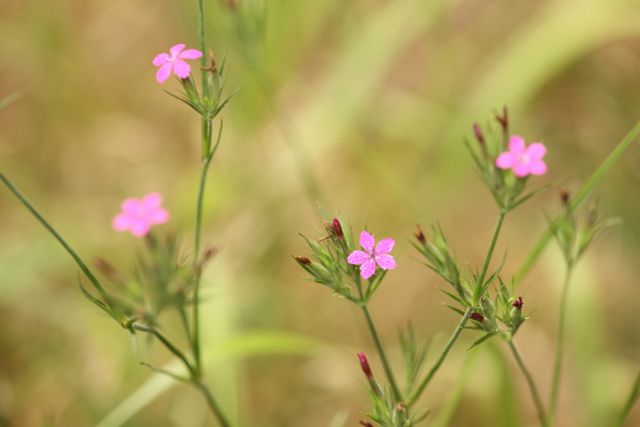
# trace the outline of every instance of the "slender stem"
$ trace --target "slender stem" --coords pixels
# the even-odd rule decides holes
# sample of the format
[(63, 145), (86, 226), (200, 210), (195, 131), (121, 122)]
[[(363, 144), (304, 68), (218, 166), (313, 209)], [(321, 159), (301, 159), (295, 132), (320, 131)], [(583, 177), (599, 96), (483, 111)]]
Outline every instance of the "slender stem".
[(381, 360), (385, 374), (391, 386), (394, 397), (398, 402), (402, 401), (402, 395), (396, 381), (392, 370), (385, 353), (378, 333), (372, 318), (366, 305), (362, 304), (361, 308), (366, 319), (368, 327), (373, 338), (375, 346)]
[(474, 303), (478, 303), (477, 302), (481, 295), (480, 294), (484, 281), (498, 238), (501, 229), (506, 215), (506, 211), (500, 210), (499, 216), (495, 226), (490, 244), (478, 280), (474, 294)]
[(184, 354), (160, 332), (155, 328), (140, 324), (134, 323), (131, 326), (138, 331), (149, 333), (153, 335), (173, 354), (181, 360), (189, 372), (192, 377), (193, 377), (195, 373), (192, 364), (188, 360)]
[(472, 311), (470, 307), (468, 307), (463, 316), (453, 332), (443, 350), (434, 364), (409, 400), (407, 405), (410, 407), (416, 402), (432, 379), (442, 364), (456, 341), (461, 333)]
[(202, 393), (206, 400), (208, 405), (212, 412), (216, 417), (219, 423), (223, 427), (229, 427), (231, 425), (224, 415), (219, 405), (209, 390), (206, 385), (199, 381), (196, 381), (192, 384)]
[(546, 427), (548, 426), (544, 408), (543, 404), (536, 386), (532, 376), (521, 357), (513, 341), (514, 340), (509, 340), (508, 343), (511, 350), (517, 362), (517, 363), (525, 377), (528, 385), (535, 405), (537, 410), (539, 420), (542, 427)]
[[(436, 361), (409, 400), (408, 405), (411, 406), (417, 401), (441, 366), (451, 349), (459, 337), (467, 322), (472, 311), (472, 307), (468, 307)], [(479, 293), (482, 287), (501, 229), (506, 215), (506, 211), (500, 210), (498, 219), (496, 223), (487, 253), (478, 280), (474, 296), (474, 303), (480, 298)]]
[(555, 415), (557, 406), (559, 387), (563, 361), (564, 347), (564, 336), (569, 288), (573, 266), (569, 262), (564, 280), (561, 299), (556, 345), (550, 395), (549, 403), (548, 420), (550, 427), (554, 424)]
[(198, 194), (196, 211), (194, 255), (194, 264), (196, 269), (194, 291), (193, 328), (193, 336), (192, 340), (195, 363), (195, 367), (198, 378), (201, 376), (202, 371), (201, 360), (200, 337), (200, 321), (199, 317), (200, 295), (201, 271), (199, 267), (199, 256), (201, 248), (202, 218), (203, 212), (204, 196), (208, 172), (212, 156), (207, 156), (204, 160), (202, 166)]
[(192, 346), (192, 338), (190, 326), (185, 308), (184, 306), (181, 306), (178, 311), (179, 311), (179, 316), (183, 325), (185, 333), (185, 334), (190, 345)]
[(120, 315), (123, 321), (124, 316), (117, 307), (111, 306), (109, 297), (104, 289), (96, 277), (77, 253), (70, 245), (30, 202), (13, 184), (4, 174), (0, 173), (0, 180), (27, 209), (47, 230), (63, 247), (67, 253), (71, 256), (76, 263), (95, 288), (102, 298), (104, 303), (109, 305), (112, 311)]
[(623, 427), (626, 418), (630, 412), (636, 402), (640, 396), (640, 371), (637, 376), (627, 399), (618, 417), (616, 422), (615, 427)]

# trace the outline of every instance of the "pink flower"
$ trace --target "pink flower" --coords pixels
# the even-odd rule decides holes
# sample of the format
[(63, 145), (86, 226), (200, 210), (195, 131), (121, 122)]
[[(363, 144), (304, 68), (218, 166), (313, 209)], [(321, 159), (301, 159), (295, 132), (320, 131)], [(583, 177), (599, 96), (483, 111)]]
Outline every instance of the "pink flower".
[(134, 236), (139, 237), (145, 236), (149, 231), (153, 225), (165, 223), (169, 218), (169, 212), (161, 206), (162, 202), (162, 196), (158, 193), (150, 193), (140, 199), (132, 198), (128, 198), (124, 200), (121, 206), (122, 211), (112, 220), (112, 228), (117, 231), (130, 231)]
[(387, 238), (380, 240), (376, 246), (375, 237), (366, 231), (362, 231), (360, 235), (360, 244), (365, 251), (357, 250), (353, 251), (347, 258), (348, 263), (354, 265), (359, 265), (361, 277), (366, 280), (373, 276), (376, 270), (376, 265), (385, 270), (396, 269), (396, 262), (392, 255), (389, 254), (392, 250), (395, 244), (394, 238)]
[(170, 54), (162, 53), (156, 56), (153, 60), (153, 65), (159, 68), (156, 74), (156, 79), (158, 83), (162, 84), (170, 77), (171, 73), (182, 79), (189, 77), (191, 70), (191, 66), (183, 60), (188, 59), (197, 59), (203, 56), (202, 52), (196, 49), (190, 49), (184, 50), (186, 44), (178, 44), (170, 48)]
[(509, 151), (501, 153), (494, 163), (499, 169), (511, 169), (516, 177), (522, 178), (531, 175), (544, 175), (547, 171), (547, 167), (545, 163), (542, 159), (546, 153), (546, 148), (541, 142), (534, 142), (526, 147), (525, 140), (520, 136), (514, 135), (509, 138)]

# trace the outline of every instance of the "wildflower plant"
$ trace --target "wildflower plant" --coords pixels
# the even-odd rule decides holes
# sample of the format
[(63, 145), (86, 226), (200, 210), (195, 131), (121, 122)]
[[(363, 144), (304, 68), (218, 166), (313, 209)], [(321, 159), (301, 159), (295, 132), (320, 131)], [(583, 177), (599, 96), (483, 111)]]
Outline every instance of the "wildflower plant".
[[(389, 271), (398, 267), (391, 253), (396, 241), (388, 238), (377, 242), (369, 231), (360, 232), (358, 249), (350, 229), (338, 218), (325, 225), (325, 235), (315, 240), (304, 237), (311, 251), (311, 257), (299, 256), (294, 258), (311, 276), (314, 281), (329, 288), (337, 295), (359, 306), (362, 310), (385, 373), (385, 381), (381, 382), (375, 377), (364, 353), (358, 353), (358, 360), (368, 382), (370, 403), (367, 421), (359, 421), (362, 426), (401, 427), (413, 426), (428, 416), (428, 411), (416, 411), (414, 406), (441, 367), (464, 330), (480, 332), (470, 349), (496, 336), (507, 344), (526, 380), (542, 427), (553, 426), (561, 368), (567, 288), (572, 267), (590, 244), (612, 222), (600, 218), (595, 207), (590, 208), (584, 221), (577, 220), (572, 214), (594, 185), (593, 181), (587, 183), (577, 202), (569, 202), (568, 194), (562, 195), (566, 211), (550, 223), (548, 232), (558, 240), (567, 264), (567, 273), (562, 297), (555, 365), (548, 409), (546, 409), (534, 380), (515, 344), (514, 337), (531, 314), (524, 296), (517, 293), (518, 275), (506, 280), (501, 273), (506, 260), (506, 254), (497, 267), (490, 269), (496, 245), (507, 214), (554, 184), (540, 185), (532, 180), (547, 173), (546, 146), (540, 142), (526, 143), (523, 137), (511, 133), (507, 108), (495, 117), (497, 125), (487, 127), (486, 133), (478, 123), (472, 127), (476, 143), (466, 143), (472, 159), (496, 204), (498, 216), (482, 265), (475, 269), (460, 265), (442, 227), (433, 224), (428, 234), (418, 225), (411, 243), (421, 256), (425, 265), (447, 284), (442, 290), (450, 302), (445, 305), (460, 316), (459, 322), (428, 370), (424, 369), (431, 340), (420, 345), (412, 325), (405, 333), (400, 333), (400, 345), (404, 358), (405, 370), (404, 387), (400, 387), (367, 306)], [(528, 269), (548, 240), (543, 240), (524, 264)], [(611, 157), (600, 168), (611, 167)], [(602, 176), (602, 168), (593, 175)], [(624, 140), (621, 147), (630, 142)]]
[[(216, 252), (212, 247), (202, 248), (202, 222), (204, 194), (209, 168), (220, 142), (222, 133), (222, 121), (218, 116), (231, 97), (223, 97), (223, 65), (219, 69), (211, 54), (206, 55), (203, 0), (198, 0), (200, 49), (188, 48), (182, 42), (173, 46), (167, 52), (156, 55), (151, 62), (157, 68), (156, 81), (163, 85), (171, 76), (175, 76), (182, 89), (178, 94), (167, 92), (196, 111), (201, 118), (201, 170), (195, 212), (194, 249), (191, 255), (183, 255), (179, 237), (172, 234), (163, 236), (151, 229), (170, 220), (169, 211), (162, 206), (162, 196), (155, 191), (139, 199), (134, 197), (126, 198), (121, 205), (121, 211), (113, 218), (112, 227), (117, 232), (130, 232), (133, 236), (144, 240), (144, 249), (131, 273), (123, 273), (104, 259), (97, 259), (96, 268), (103, 274), (101, 280), (62, 236), (15, 186), (4, 175), (0, 175), (1, 181), (52, 235), (75, 261), (91, 284), (90, 288), (81, 282), (79, 286), (86, 297), (134, 336), (141, 332), (155, 339), (183, 364), (183, 372), (167, 371), (144, 362), (141, 363), (155, 371), (191, 385), (201, 392), (209, 408), (220, 426), (227, 427), (231, 424), (205, 381), (201, 354), (200, 309), (202, 302), (200, 295), (202, 270)], [(163, 314), (169, 311), (176, 312), (182, 324), (186, 347), (179, 345), (175, 337), (167, 336)], [(199, 86), (193, 79), (193, 67), (188, 61), (201, 59), (199, 66), (201, 81)], [(215, 118), (219, 123), (215, 141), (213, 127)]]

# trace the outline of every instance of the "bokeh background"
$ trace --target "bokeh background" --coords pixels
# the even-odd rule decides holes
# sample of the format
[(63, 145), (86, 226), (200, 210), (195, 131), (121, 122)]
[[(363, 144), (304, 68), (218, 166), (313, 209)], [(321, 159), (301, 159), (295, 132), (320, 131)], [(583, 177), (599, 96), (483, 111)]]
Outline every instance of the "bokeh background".
[[(442, 305), (441, 282), (419, 262), (408, 242), (416, 223), (440, 222), (461, 260), (472, 266), (481, 262), (497, 213), (461, 144), (473, 122), (488, 123), (496, 109), (509, 105), (513, 131), (548, 144), (549, 175), (535, 182), (563, 181), (560, 187), (575, 191), (640, 117), (640, 2), (625, 0), (510, 1), (506, 0), (206, 0), (208, 42), (218, 59), (227, 58), (229, 91), (238, 91), (224, 113), (225, 127), (222, 144), (212, 168), (206, 200), (205, 241), (222, 249), (206, 274), (205, 347), (209, 383), (240, 425), (264, 427), (356, 425), (366, 408), (366, 387), (354, 353), (368, 351), (375, 371), (382, 372), (360, 312), (318, 285), (312, 284), (289, 256), (306, 252), (298, 233), (320, 237), (322, 227), (303, 178), (317, 180), (323, 209), (330, 215), (341, 212), (357, 231), (366, 225), (378, 235), (397, 238), (399, 268), (389, 275), (371, 307), (396, 368), (402, 368), (396, 332), (411, 319), (421, 337), (435, 336), (433, 357), (458, 319)], [(179, 41), (197, 47), (196, 1), (92, 0), (20, 0), (0, 2), (0, 98), (19, 91), (19, 98), (0, 112), (0, 167), (88, 260), (102, 256), (124, 271), (131, 267), (142, 243), (129, 235), (114, 233), (109, 226), (122, 198), (161, 191), (173, 220), (160, 230), (182, 232), (186, 252), (190, 247), (199, 158), (198, 117), (162, 91), (178, 89), (172, 80), (161, 88), (154, 80), (153, 56)], [(214, 426), (199, 395), (188, 387), (149, 373), (139, 362), (172, 363), (160, 347), (138, 343), (81, 296), (77, 286), (78, 271), (73, 262), (7, 191), (0, 191), (0, 424), (4, 426)], [(633, 145), (596, 190), (603, 213), (622, 219), (622, 224), (605, 232), (579, 265), (571, 291), (567, 360), (560, 401), (560, 426), (608, 426), (630, 388), (640, 361), (640, 202), (640, 147)], [(466, 332), (420, 402), (433, 411), (425, 426), (534, 426), (536, 418), (525, 385), (502, 342), (490, 342), (474, 351), (464, 351), (477, 336)], [(545, 396), (547, 397), (563, 262), (556, 246), (551, 245), (521, 287), (532, 316), (516, 338)], [(545, 227), (545, 217), (560, 210), (555, 188), (510, 215), (496, 254), (509, 250), (505, 275), (515, 271)], [(640, 410), (636, 408), (626, 425), (640, 425)]]

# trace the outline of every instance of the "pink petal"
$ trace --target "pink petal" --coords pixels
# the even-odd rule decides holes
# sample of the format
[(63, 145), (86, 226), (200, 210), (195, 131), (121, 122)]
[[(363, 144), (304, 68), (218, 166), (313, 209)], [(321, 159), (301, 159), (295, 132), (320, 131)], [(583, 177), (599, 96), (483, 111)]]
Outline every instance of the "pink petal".
[(536, 142), (529, 145), (526, 150), (526, 153), (531, 159), (538, 160), (542, 159), (546, 153), (547, 150), (543, 143)]
[(508, 147), (509, 145), (509, 151), (514, 154), (520, 154), (524, 152), (525, 148), (525, 141), (521, 136), (517, 135), (514, 135), (510, 137)]
[(516, 155), (515, 155), (510, 152), (502, 152), (498, 157), (495, 162), (495, 164), (498, 168), (503, 169), (508, 169), (512, 168), (516, 160)]
[(397, 265), (395, 260), (393, 256), (387, 254), (383, 254), (375, 257), (375, 260), (380, 267), (385, 270), (388, 270), (395, 269)]
[(153, 65), (158, 67), (166, 63), (170, 58), (170, 56), (166, 53), (160, 53), (162, 54), (158, 54), (153, 60)]
[(369, 259), (369, 260), (361, 265), (360, 268), (361, 277), (366, 280), (368, 279), (375, 274), (376, 267), (376, 263), (373, 259)]
[(161, 224), (166, 223), (169, 219), (169, 213), (166, 209), (162, 208), (159, 208), (150, 213), (148, 217), (149, 222), (153, 224)]
[(134, 198), (127, 198), (122, 202), (121, 207), (123, 212), (125, 213), (134, 214), (138, 212), (139, 210), (140, 202), (138, 199)]
[(372, 254), (374, 249), (375, 244), (375, 240), (374, 236), (366, 231), (362, 231), (360, 235), (360, 239), (359, 242), (362, 247), (370, 254)]
[(172, 65), (171, 63), (166, 63), (163, 65), (157, 70), (156, 77), (157, 82), (161, 84), (165, 82), (169, 77), (171, 75)]
[(142, 237), (148, 233), (150, 229), (150, 225), (145, 221), (141, 220), (137, 220), (133, 222), (129, 228), (132, 234), (138, 237)]
[(152, 210), (160, 207), (162, 203), (162, 197), (158, 192), (154, 192), (148, 194), (141, 199), (140, 203), (145, 209)]
[(512, 169), (515, 176), (521, 178), (526, 177), (530, 173), (528, 164), (518, 163), (514, 165)]
[(124, 231), (128, 229), (130, 225), (130, 219), (128, 215), (124, 213), (119, 213), (112, 221), (112, 229), (118, 231)]
[(546, 174), (547, 170), (547, 166), (544, 161), (540, 160), (532, 160), (528, 165), (529, 170), (532, 175), (542, 175)]
[(349, 264), (356, 265), (361, 265), (371, 259), (371, 255), (365, 252), (359, 250), (355, 250), (348, 256), (347, 261)]
[(181, 59), (178, 59), (174, 62), (173, 67), (173, 71), (175, 75), (183, 79), (189, 77), (191, 70), (191, 69), (190, 65)]
[(189, 49), (182, 52), (178, 55), (178, 58), (185, 59), (197, 59), (202, 57), (203, 53), (200, 51), (196, 49)]
[(391, 238), (387, 238), (380, 240), (376, 246), (375, 251), (376, 254), (387, 254), (392, 251), (395, 244), (395, 240)]
[(171, 47), (170, 49), (170, 53), (172, 58), (176, 58), (185, 47), (187, 45), (180, 43), (182, 44), (177, 44)]

